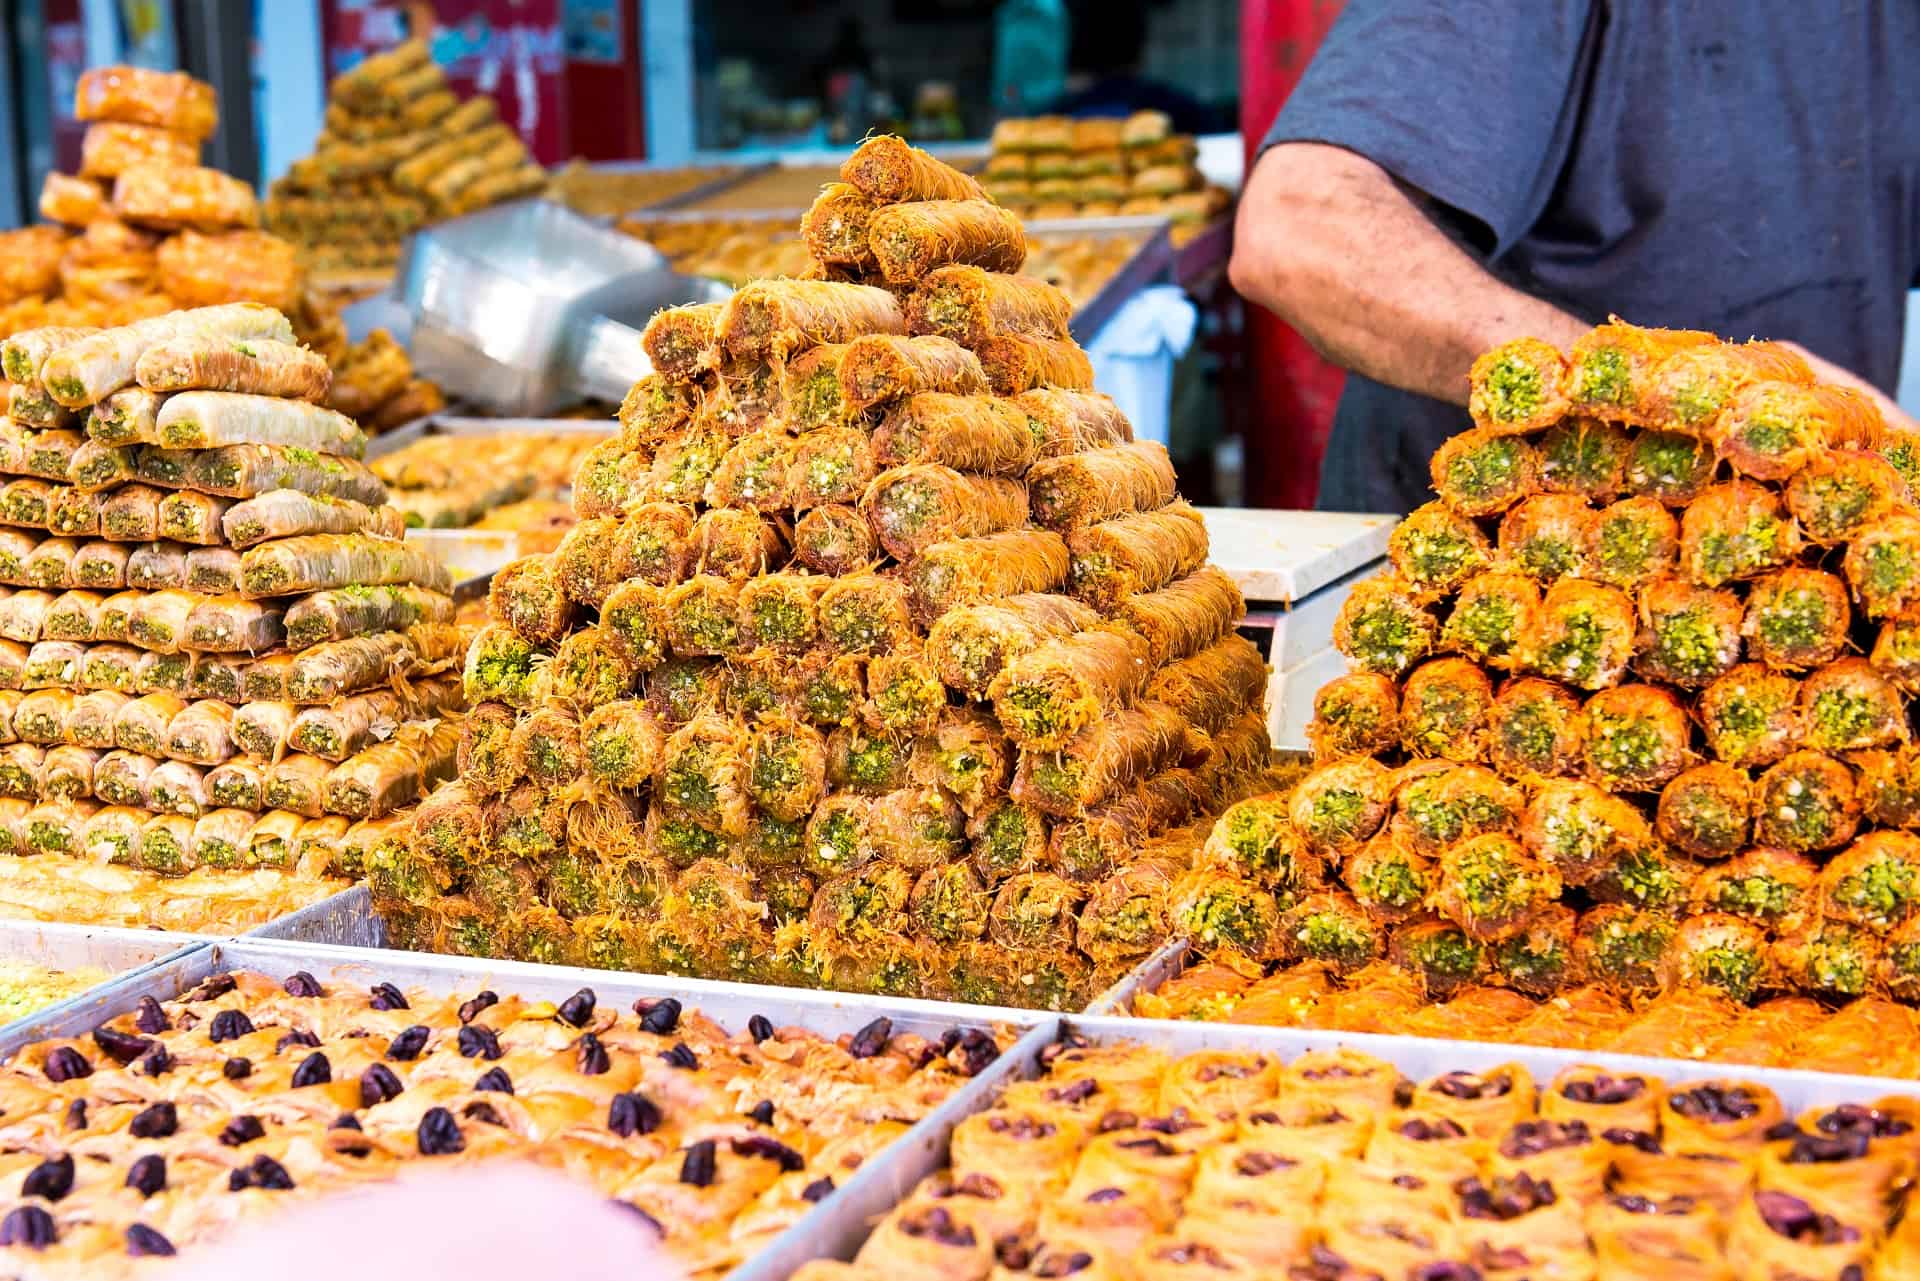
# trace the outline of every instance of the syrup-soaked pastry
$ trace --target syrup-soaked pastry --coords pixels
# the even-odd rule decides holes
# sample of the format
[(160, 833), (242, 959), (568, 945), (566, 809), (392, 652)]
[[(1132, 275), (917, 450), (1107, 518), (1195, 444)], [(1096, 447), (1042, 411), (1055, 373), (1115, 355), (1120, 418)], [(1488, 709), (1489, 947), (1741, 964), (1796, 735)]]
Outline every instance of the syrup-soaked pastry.
[[(1269, 1278), (1290, 1281), (1579, 1281), (1872, 1281), (1909, 1275), (1920, 1249), (1904, 1199), (1920, 1150), (1920, 1106), (1902, 1097), (1823, 1106), (1788, 1121), (1766, 1088), (1737, 1080), (1671, 1082), (1621, 1069), (1569, 1068), (1538, 1089), (1518, 1065), (1441, 1072), (1416, 1085), (1389, 1065), (1348, 1050), (1308, 1052), (1283, 1065), (1273, 1053), (1221, 1047), (1171, 1058), (1164, 1049), (1119, 1040), (1058, 1046), (988, 1109), (961, 1122), (950, 1143), (951, 1167), (926, 1179), (881, 1221), (850, 1263), (811, 1263), (795, 1275), (813, 1281), (1014, 1281), (1022, 1277)], [(1106, 1080), (1135, 1100), (1157, 1081), (1165, 1116), (1119, 1110), (1103, 1093)], [(1499, 1116), (1508, 1124), (1486, 1138), (1470, 1130)]]
[(558, 1004), (487, 992), (441, 996), (380, 982), (369, 988), (299, 972), (283, 979), (247, 972), (217, 975), (165, 1005), (148, 1001), (79, 1038), (30, 1044), (0, 1068), (0, 1196), (31, 1211), (0, 1233), (0, 1270), (58, 1268), (66, 1275), (122, 1276), (126, 1257), (192, 1251), (221, 1236), (235, 1219), (397, 1176), (409, 1169), (506, 1158), (535, 1159), (653, 1218), (686, 1275), (717, 1278), (792, 1223), (998, 1055), (1011, 1038), (960, 1029), (941, 1042), (880, 1026), (836, 1040), (760, 1018), (736, 1035), (673, 1001), (627, 1010), (583, 991)]

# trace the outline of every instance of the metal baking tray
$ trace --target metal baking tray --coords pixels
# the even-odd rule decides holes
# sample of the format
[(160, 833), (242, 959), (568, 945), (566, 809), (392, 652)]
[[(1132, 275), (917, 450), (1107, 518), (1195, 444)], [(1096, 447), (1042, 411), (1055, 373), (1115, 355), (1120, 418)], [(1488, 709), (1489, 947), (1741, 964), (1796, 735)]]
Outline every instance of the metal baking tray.
[(1039, 220), (1026, 223), (1028, 237), (1073, 236), (1096, 237), (1145, 236), (1133, 255), (1104, 283), (1095, 296), (1076, 310), (1070, 325), (1072, 336), (1083, 344), (1090, 342), (1119, 309), (1145, 286), (1170, 281), (1173, 277), (1173, 255), (1164, 219), (1140, 217), (1116, 217), (1112, 218)]
[(1134, 997), (1142, 991), (1152, 991), (1169, 977), (1178, 973), (1190, 944), (1184, 939), (1176, 939), (1164, 944), (1153, 953), (1139, 962), (1124, 976), (1095, 998), (1085, 1010), (1086, 1015), (1126, 1017), (1131, 1015)]
[(1898, 1077), (1752, 1066), (1709, 1059), (1673, 1059), (1596, 1050), (1570, 1049), (1393, 1034), (1286, 1028), (1222, 1021), (1166, 1020), (1134, 1015), (1132, 996), (1156, 990), (1185, 969), (1190, 947), (1184, 940), (1168, 945), (1136, 967), (1124, 985), (1127, 999), (1110, 1011), (1093, 1008), (1085, 1015), (1064, 1015), (1067, 1021), (1085, 1020), (1111, 1028), (1179, 1028), (1205, 1034), (1209, 1039), (1190, 1048), (1218, 1048), (1259, 1038), (1258, 1047), (1298, 1044), (1287, 1052), (1346, 1045), (1400, 1064), (1411, 1076), (1420, 1074), (1408, 1066), (1444, 1059), (1446, 1065), (1424, 1069), (1429, 1076), (1456, 1066), (1470, 1069), (1519, 1061), (1542, 1080), (1568, 1065), (1593, 1064), (1650, 1072), (1675, 1081), (1734, 1076), (1767, 1082), (1784, 1099), (1805, 1097), (1807, 1106), (1900, 1094), (1920, 1095), (1920, 1082)]
[[(725, 191), (752, 177), (777, 167), (772, 160), (737, 164), (732, 170), (681, 192), (630, 212), (670, 210), (701, 201)], [(617, 163), (604, 167), (616, 171), (621, 168)]]
[(114, 927), (19, 921), (0, 921), (0, 959), (41, 965), (62, 970), (87, 968), (103, 970), (110, 977), (104, 982), (47, 1007), (0, 1026), (0, 1058), (11, 1053), (20, 1046), (56, 1033), (45, 1031), (50, 1020), (58, 1021), (62, 1008), (82, 1003), (114, 980), (137, 976), (160, 964), (209, 945), (208, 938), (172, 932)]
[(43, 1037), (74, 1035), (136, 1005), (142, 995), (168, 1000), (217, 973), (246, 968), (282, 978), (299, 969), (356, 983), (390, 982), (400, 987), (419, 986), (442, 994), (481, 985), (559, 1001), (585, 985), (610, 1002), (671, 996), (729, 1026), (742, 1025), (754, 1014), (776, 1012), (827, 1036), (856, 1031), (882, 1014), (892, 1018), (898, 1031), (941, 1032), (953, 1026), (1003, 1024), (1025, 1028), (1053, 1022), (1056, 1016), (1036, 1011), (765, 986), (506, 961), (374, 949), (295, 940), (250, 937), (212, 942), (96, 988), (89, 1013), (95, 1023), (68, 1023), (44, 1028)]
[(1391, 1061), (1410, 1079), (1423, 1080), (1453, 1070), (1484, 1071), (1517, 1062), (1543, 1084), (1566, 1066), (1592, 1065), (1656, 1076), (1671, 1082), (1733, 1077), (1769, 1087), (1779, 1096), (1788, 1114), (1848, 1102), (1866, 1103), (1896, 1095), (1920, 1096), (1920, 1082), (1572, 1051), (1559, 1051), (1391, 1036), (1331, 1033), (1218, 1024), (1067, 1015), (1052, 1026), (1036, 1027), (979, 1078), (888, 1151), (887, 1163), (871, 1162), (821, 1206), (828, 1214), (813, 1213), (777, 1241), (774, 1247), (735, 1272), (729, 1281), (780, 1281), (809, 1258), (851, 1259), (881, 1217), (910, 1194), (920, 1181), (949, 1163), (945, 1142), (930, 1147), (936, 1129), (947, 1134), (967, 1115), (988, 1108), (1008, 1082), (1037, 1076), (1045, 1049), (1067, 1034), (1096, 1042), (1128, 1041), (1154, 1046), (1178, 1055), (1205, 1050), (1259, 1050), (1289, 1060), (1307, 1051), (1345, 1046)]
[(935, 1037), (953, 1027), (1005, 1025), (1023, 1033), (1012, 1048), (890, 1146), (863, 1164), (858, 1174), (730, 1275), (733, 1281), (779, 1281), (807, 1259), (854, 1247), (871, 1224), (925, 1173), (944, 1161), (952, 1126), (996, 1098), (1002, 1085), (1058, 1035), (1055, 1015), (961, 1004), (902, 1000), (560, 967), (392, 952), (279, 940), (215, 941), (115, 980), (35, 1021), (34, 1035), (5, 1044), (0, 1059), (36, 1040), (79, 1036), (135, 1006), (143, 995), (169, 1000), (217, 973), (251, 969), (280, 979), (304, 969), (323, 981), (384, 982), (446, 994), (483, 986), (558, 1002), (582, 987), (592, 987), (600, 1000), (624, 1005), (638, 998), (674, 997), (731, 1029), (743, 1027), (754, 1014), (772, 1014), (827, 1037), (856, 1031), (884, 1015), (895, 1029)]
[(385, 921), (373, 911), (370, 893), (365, 885), (357, 885), (245, 933), (244, 938), (383, 949), (387, 944)]

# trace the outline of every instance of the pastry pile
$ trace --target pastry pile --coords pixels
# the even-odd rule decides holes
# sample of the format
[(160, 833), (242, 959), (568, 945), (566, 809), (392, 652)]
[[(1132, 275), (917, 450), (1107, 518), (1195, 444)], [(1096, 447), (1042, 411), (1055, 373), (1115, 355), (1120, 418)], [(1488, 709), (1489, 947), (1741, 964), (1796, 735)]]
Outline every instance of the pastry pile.
[(621, 434), (588, 452), (573, 479), (578, 522), (553, 553), (523, 558), (499, 572), (465, 671), (470, 712), (456, 781), (420, 809), (407, 865), (371, 869), (375, 900), (407, 945), (463, 953), (1071, 1010), (1168, 938), (1168, 904), (1209, 815), (1261, 785), (1271, 757), (1261, 706), (1267, 675), (1258, 649), (1233, 631), (1244, 605), (1231, 578), (1209, 563), (1206, 524), (1179, 497), (1166, 449), (1134, 435), (1068, 331), (1073, 306), (1057, 288), (1024, 274), (1024, 228), (971, 178), (889, 136), (858, 147), (801, 221), (810, 277), (747, 283), (727, 303), (676, 307), (653, 318), (643, 340), (656, 372), (635, 384), (621, 412)]

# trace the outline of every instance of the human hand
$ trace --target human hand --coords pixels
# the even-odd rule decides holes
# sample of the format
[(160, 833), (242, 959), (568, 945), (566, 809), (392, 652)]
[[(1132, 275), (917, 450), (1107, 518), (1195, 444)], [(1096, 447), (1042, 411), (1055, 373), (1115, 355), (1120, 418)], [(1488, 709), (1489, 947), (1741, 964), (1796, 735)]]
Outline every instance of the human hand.
[(1780, 345), (1793, 351), (1807, 361), (1818, 381), (1848, 388), (1870, 399), (1880, 411), (1888, 427), (1896, 431), (1920, 433), (1920, 422), (1906, 412), (1891, 398), (1859, 376), (1844, 368), (1820, 357), (1800, 344), (1781, 340)]
[(568, 1281), (680, 1281), (684, 1274), (657, 1246), (657, 1235), (636, 1215), (606, 1201), (565, 1178), (522, 1164), (504, 1162), (452, 1171), (420, 1173), (305, 1204), (278, 1215), (245, 1223), (217, 1245), (191, 1251), (177, 1269), (199, 1281), (374, 1281), (520, 1281), (563, 1274)]

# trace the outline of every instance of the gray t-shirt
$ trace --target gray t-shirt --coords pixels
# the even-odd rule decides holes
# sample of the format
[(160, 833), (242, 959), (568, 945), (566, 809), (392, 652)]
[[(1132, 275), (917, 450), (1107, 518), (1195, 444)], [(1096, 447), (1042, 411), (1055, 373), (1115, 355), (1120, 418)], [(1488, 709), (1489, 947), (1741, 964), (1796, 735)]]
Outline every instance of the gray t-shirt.
[[(1437, 218), (1501, 279), (1596, 323), (1612, 313), (1634, 323), (1795, 340), (1889, 391), (1897, 382), (1906, 295), (1920, 256), (1920, 2), (1908, 0), (1351, 0), (1266, 139), (1334, 143), (1367, 157), (1438, 204)], [(1320, 506), (1334, 510), (1405, 511), (1429, 498), (1428, 459), (1442, 440), (1469, 425), (1462, 409), (1350, 376), (1322, 470)]]

